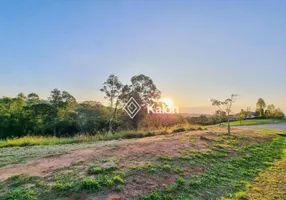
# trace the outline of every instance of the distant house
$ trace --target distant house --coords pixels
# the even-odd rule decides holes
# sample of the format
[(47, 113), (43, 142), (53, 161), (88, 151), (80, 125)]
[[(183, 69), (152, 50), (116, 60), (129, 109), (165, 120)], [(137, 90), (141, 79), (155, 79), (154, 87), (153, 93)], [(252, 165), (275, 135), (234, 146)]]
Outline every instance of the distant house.
[(239, 114), (234, 114), (236, 115), (230, 115), (230, 120), (237, 120), (239, 116)]
[(252, 112), (252, 113), (244, 118), (248, 119), (252, 119), (256, 117), (256, 113), (254, 112)]

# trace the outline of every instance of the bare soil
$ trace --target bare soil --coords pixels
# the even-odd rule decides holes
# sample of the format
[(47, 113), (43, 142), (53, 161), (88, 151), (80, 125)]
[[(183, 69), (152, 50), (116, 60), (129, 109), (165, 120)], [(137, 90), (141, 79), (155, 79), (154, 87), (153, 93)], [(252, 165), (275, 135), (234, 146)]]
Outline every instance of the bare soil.
[[(24, 164), (11, 165), (0, 169), (0, 181), (5, 180), (11, 176), (23, 174), (30, 176), (48, 176), (55, 170), (71, 166), (73, 164), (95, 159), (107, 157), (116, 157), (123, 161), (120, 164), (121, 168), (126, 165), (131, 166), (137, 166), (153, 160), (162, 154), (173, 156), (178, 156), (181, 149), (191, 149), (202, 150), (207, 148), (208, 144), (208, 140), (200, 140), (199, 134), (208, 135), (210, 133), (200, 132), (193, 132), (191, 133), (179, 133), (175, 135), (157, 136), (150, 137), (134, 140), (134, 143), (126, 143), (125, 140), (121, 140), (114, 143), (103, 146), (77, 150), (74, 150), (66, 154), (46, 157), (36, 160), (29, 161)], [(186, 136), (194, 138), (198, 141), (194, 142), (184, 141)], [(184, 134), (184, 140), (182, 140), (182, 134)]]

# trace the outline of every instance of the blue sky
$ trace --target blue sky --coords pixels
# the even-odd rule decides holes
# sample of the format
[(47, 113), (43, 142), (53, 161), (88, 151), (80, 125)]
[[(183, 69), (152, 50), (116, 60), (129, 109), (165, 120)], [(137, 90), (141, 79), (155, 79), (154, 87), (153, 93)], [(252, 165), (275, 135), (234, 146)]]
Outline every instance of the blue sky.
[(131, 1), (61, 0), (56, 1), (50, 0), (37, 1), (3, 0), (0, 4), (0, 96), (14, 96), (21, 91), (27, 94), (31, 92), (37, 92), (43, 98), (47, 97), (52, 89), (66, 90), (75, 96), (78, 101), (91, 100), (103, 101), (103, 95), (99, 90), (109, 74), (115, 74), (125, 83), (129, 83), (130, 78), (134, 75), (143, 74), (150, 76), (162, 92), (164, 97), (169, 97), (178, 105), (183, 108), (188, 107), (188, 112), (209, 112), (213, 111), (209, 101), (212, 98), (224, 99), (234, 92), (240, 94), (240, 98), (236, 105), (235, 109), (245, 108), (249, 106), (253, 109), (258, 98), (263, 97), (267, 103), (272, 103), (286, 111), (286, 76), (286, 1), (280, 0), (269, 1), (241, 0), (226, 1), (220, 0), (213, 1), (195, 0), (191, 1), (183, 0), (176, 1), (160, 0)]

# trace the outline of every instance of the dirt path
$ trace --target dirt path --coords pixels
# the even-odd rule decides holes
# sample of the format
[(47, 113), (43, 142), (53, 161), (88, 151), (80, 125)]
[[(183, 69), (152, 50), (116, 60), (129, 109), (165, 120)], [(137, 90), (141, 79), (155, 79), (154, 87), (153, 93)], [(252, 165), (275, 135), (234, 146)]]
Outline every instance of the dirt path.
[[(175, 135), (158, 136), (145, 138), (134, 140), (128, 140), (116, 141), (111, 144), (104, 145), (99, 147), (95, 147), (77, 150), (74, 150), (68, 153), (61, 155), (42, 158), (34, 161), (30, 161), (24, 164), (20, 164), (12, 165), (0, 169), (0, 180), (5, 180), (11, 176), (16, 175), (25, 174), (31, 176), (46, 176), (52, 173), (54, 170), (71, 166), (73, 164), (80, 162), (84, 162), (93, 159), (108, 157), (116, 157), (120, 158), (126, 162), (120, 164), (128, 163), (128, 165), (132, 165), (132, 162), (136, 162), (136, 156), (141, 155), (146, 155), (151, 154), (155, 157), (161, 154), (178, 155), (178, 151), (185, 148), (202, 149), (206, 148), (207, 141), (201, 141), (194, 144), (186, 141), (182, 141), (180, 134)], [(181, 133), (185, 136), (189, 134), (192, 137), (198, 137), (198, 133)], [(148, 157), (149, 160), (153, 158)], [(133, 163), (135, 165), (139, 163)]]
[(35, 160), (31, 160), (24, 164), (19, 164), (11, 165), (6, 167), (0, 168), (0, 181), (5, 180), (11, 176), (16, 175), (25, 174), (31, 176), (42, 176), (42, 177), (50, 175), (54, 170), (68, 167), (79, 162), (85, 162), (103, 159), (106, 158), (114, 157), (121, 160), (119, 167), (138, 165), (157, 159), (162, 154), (173, 156), (177, 156), (180, 154), (180, 150), (185, 149), (203, 150), (207, 149), (210, 141), (201, 139), (205, 137), (217, 137), (216, 133), (209, 131), (195, 131), (197, 132), (181, 133), (149, 137), (140, 139), (109, 141), (102, 144), (87, 148), (74, 150), (60, 155), (53, 155)]

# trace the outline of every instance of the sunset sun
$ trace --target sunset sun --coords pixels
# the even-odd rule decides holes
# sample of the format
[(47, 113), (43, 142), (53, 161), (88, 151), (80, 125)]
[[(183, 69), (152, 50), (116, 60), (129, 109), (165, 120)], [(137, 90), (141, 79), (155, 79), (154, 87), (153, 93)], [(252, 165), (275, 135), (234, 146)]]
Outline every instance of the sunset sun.
[(172, 107), (174, 105), (173, 100), (172, 100), (168, 98), (164, 98), (160, 100), (161, 102), (165, 103), (168, 107)]

